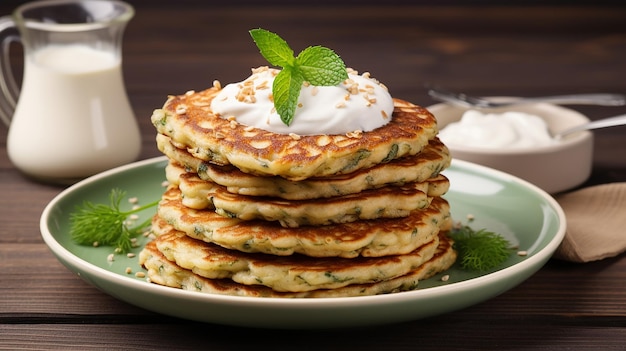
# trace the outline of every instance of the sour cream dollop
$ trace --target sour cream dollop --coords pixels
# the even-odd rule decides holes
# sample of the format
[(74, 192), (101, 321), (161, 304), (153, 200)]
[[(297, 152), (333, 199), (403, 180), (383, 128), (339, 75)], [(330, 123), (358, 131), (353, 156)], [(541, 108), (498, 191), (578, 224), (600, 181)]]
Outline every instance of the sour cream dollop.
[(549, 135), (547, 125), (541, 117), (534, 115), (520, 112), (484, 113), (474, 110), (468, 110), (463, 115), (460, 121), (448, 124), (439, 133), (439, 137), (447, 146), (462, 147), (471, 147), (489, 149), (519, 149), (550, 145), (557, 142)]
[(252, 70), (252, 75), (242, 82), (229, 84), (223, 88), (213, 100), (211, 104), (212, 111), (223, 118), (234, 118), (238, 123), (277, 133), (286, 134), (292, 133), (300, 135), (343, 134), (359, 131), (365, 132), (373, 130), (386, 124), (391, 120), (393, 111), (393, 100), (386, 87), (366, 73), (359, 75), (356, 71), (348, 70), (348, 79), (336, 86), (315, 86), (304, 84), (299, 95), (298, 104), (292, 123), (288, 126), (282, 122), (273, 104), (272, 85), (279, 70), (266, 67), (260, 67)]

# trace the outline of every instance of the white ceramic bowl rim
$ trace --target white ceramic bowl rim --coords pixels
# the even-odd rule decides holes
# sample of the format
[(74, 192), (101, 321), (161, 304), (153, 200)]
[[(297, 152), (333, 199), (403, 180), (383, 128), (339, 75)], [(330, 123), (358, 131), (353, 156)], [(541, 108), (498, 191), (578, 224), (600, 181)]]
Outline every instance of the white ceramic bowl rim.
[[(451, 151), (457, 150), (465, 152), (488, 155), (505, 155), (509, 154), (513, 155), (526, 154), (541, 154), (557, 152), (588, 141), (594, 135), (589, 131), (582, 131), (565, 136), (562, 140), (554, 144), (532, 147), (508, 148), (499, 148), (495, 149), (469, 146), (447, 145)], [(572, 125), (586, 123), (590, 121), (587, 117), (575, 110), (552, 104), (542, 103), (522, 105), (519, 106), (531, 106), (534, 108), (546, 110), (548, 112), (561, 115), (570, 120), (575, 121)], [(457, 110), (461, 113), (468, 109), (451, 105), (444, 103), (440, 103), (426, 107), (435, 117), (445, 109), (452, 109)], [(489, 109), (484, 111), (497, 113), (506, 111), (519, 110), (523, 110), (525, 107), (511, 107), (509, 108), (503, 108)], [(494, 101), (514, 98), (512, 97), (488, 97)], [(543, 116), (546, 121), (551, 128), (550, 121)]]

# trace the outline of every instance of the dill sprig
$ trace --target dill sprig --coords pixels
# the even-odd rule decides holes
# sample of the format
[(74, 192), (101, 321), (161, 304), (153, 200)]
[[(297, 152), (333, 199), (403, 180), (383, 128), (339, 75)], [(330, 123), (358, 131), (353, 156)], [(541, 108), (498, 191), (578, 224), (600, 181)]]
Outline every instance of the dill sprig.
[(75, 242), (82, 245), (92, 245), (95, 243), (106, 246), (112, 246), (116, 248), (116, 252), (124, 253), (130, 251), (132, 247), (132, 238), (138, 236), (151, 222), (150, 218), (139, 224), (129, 228), (127, 220), (128, 216), (142, 211), (157, 205), (159, 201), (157, 201), (144, 205), (132, 210), (124, 211), (120, 211), (120, 204), (126, 193), (118, 189), (112, 189), (109, 195), (110, 205), (97, 204), (87, 201), (80, 206), (76, 208), (76, 211), (70, 214), (70, 235)]
[(496, 267), (504, 262), (511, 255), (512, 251), (511, 245), (508, 240), (497, 234), (483, 229), (477, 231), (466, 225), (451, 230), (450, 235), (454, 241), (454, 247), (459, 253), (461, 267), (465, 269), (477, 271), (485, 271)]

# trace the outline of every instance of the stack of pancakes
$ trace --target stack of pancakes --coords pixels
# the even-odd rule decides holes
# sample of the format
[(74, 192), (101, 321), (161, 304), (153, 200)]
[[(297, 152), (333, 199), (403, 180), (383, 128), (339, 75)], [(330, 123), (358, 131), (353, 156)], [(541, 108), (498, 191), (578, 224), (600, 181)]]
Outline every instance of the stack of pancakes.
[(418, 282), (450, 267), (457, 257), (446, 234), (452, 223), (449, 205), (441, 196), (448, 190), (449, 182), (440, 172), (450, 165), (449, 151), (437, 138), (436, 120), (427, 110), (402, 100), (394, 99), (394, 113), (389, 123), (371, 132), (356, 131), (342, 135), (310, 135), (280, 134), (239, 124), (232, 117), (215, 115), (209, 105), (221, 88), (213, 87), (204, 91), (169, 97), (162, 109), (155, 110), (151, 120), (157, 130), (157, 146), (170, 159), (165, 174), (170, 185), (164, 193), (152, 226), (156, 238), (140, 253), (140, 262), (147, 269), (150, 282), (188, 290), (227, 295), (272, 297), (330, 297), (372, 295), (414, 289)]

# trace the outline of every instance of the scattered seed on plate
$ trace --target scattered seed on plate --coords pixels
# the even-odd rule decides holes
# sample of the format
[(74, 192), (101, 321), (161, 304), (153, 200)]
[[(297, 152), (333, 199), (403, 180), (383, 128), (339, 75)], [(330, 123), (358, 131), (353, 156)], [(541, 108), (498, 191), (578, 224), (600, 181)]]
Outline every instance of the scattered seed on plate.
[(128, 266), (125, 270), (126, 275), (127, 274), (131, 274), (132, 273), (132, 269), (129, 267)]
[(445, 275), (441, 277), (441, 281), (446, 282), (448, 281), (450, 277), (448, 276), (450, 275)]
[(107, 261), (109, 262), (113, 262), (114, 260), (114, 254), (109, 254), (107, 257)]
[(134, 204), (138, 203), (138, 198), (136, 197), (132, 197), (128, 199), (128, 202), (132, 204)]
[(145, 273), (143, 272), (137, 272), (136, 274), (135, 272), (135, 277), (139, 278), (143, 278), (145, 277)]
[(518, 251), (517, 254), (519, 256), (527, 256), (528, 254), (528, 252), (526, 251)]
[(127, 256), (129, 258), (134, 258), (136, 255), (133, 253), (128, 253)]

